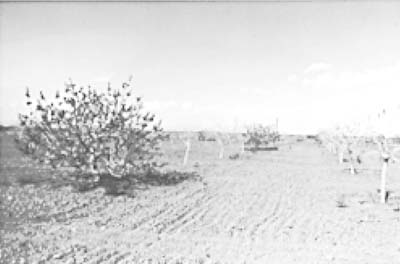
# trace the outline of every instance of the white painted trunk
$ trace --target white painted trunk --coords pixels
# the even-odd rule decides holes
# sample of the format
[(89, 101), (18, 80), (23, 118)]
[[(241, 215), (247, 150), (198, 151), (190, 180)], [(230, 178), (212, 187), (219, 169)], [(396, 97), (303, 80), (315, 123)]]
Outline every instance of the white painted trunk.
[(350, 164), (350, 174), (353, 175), (355, 174), (355, 169), (353, 164)]
[(191, 145), (191, 144), (190, 140), (186, 141), (185, 144), (186, 148), (184, 157), (183, 162), (184, 167), (187, 163), (190, 151)]
[(384, 204), (385, 202), (386, 204), (386, 179), (387, 173), (388, 161), (389, 160), (385, 159), (382, 166), (381, 177), (380, 195), (380, 202)]
[(245, 152), (245, 144), (244, 140), (241, 144), (241, 154), (244, 154)]
[(331, 154), (333, 151), (333, 146), (330, 142), (328, 145), (328, 150)]
[(218, 141), (219, 145), (220, 145), (219, 158), (220, 159), (222, 159), (224, 155), (224, 146), (222, 142), (223, 141)]
[(343, 152), (341, 151), (339, 151), (338, 156), (338, 160), (339, 164), (342, 164), (343, 162)]

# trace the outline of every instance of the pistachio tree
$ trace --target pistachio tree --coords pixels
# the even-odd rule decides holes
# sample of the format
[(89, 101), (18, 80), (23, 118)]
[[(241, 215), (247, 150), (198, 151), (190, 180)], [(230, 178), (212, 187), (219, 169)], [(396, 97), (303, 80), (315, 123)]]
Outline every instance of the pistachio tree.
[(155, 115), (144, 110), (143, 103), (141, 97), (134, 96), (130, 78), (129, 82), (124, 82), (120, 89), (113, 89), (109, 83), (106, 90), (102, 92), (89, 86), (79, 88), (71, 81), (65, 84), (65, 88), (61, 92), (57, 91), (54, 98), (49, 98), (41, 91), (38, 100), (34, 100), (28, 88), (25, 94), (28, 109), (27, 113), (19, 114), (19, 118), (22, 129), (16, 139), (17, 145), (27, 154), (35, 160), (50, 165), (54, 168), (67, 167), (72, 168), (79, 174), (101, 175), (106, 174), (116, 177), (134, 177), (160, 165), (156, 160), (156, 156), (160, 155), (159, 144), (163, 138), (161, 122), (156, 120)]

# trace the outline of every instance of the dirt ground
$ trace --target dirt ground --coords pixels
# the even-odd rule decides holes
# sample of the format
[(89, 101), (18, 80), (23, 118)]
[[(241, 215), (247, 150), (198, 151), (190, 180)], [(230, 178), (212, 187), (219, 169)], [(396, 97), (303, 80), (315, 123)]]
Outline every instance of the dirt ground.
[(0, 263), (308, 263), (400, 263), (400, 168), (398, 164), (391, 164), (387, 181), (390, 192), (388, 203), (384, 205), (379, 203), (379, 162), (372, 159), (360, 164), (358, 175), (350, 175), (346, 169), (347, 163), (339, 165), (336, 158), (311, 140), (307, 140), (283, 146), (277, 151), (248, 154), (236, 160), (231, 160), (226, 157), (240, 146), (231, 146), (224, 159), (219, 160), (217, 146), (214, 142), (195, 143), (188, 164), (184, 169), (180, 164), (183, 153), (183, 144), (178, 142), (164, 144), (163, 148), (173, 169), (197, 173), (203, 180), (187, 180), (170, 184), (160, 184), (135, 190), (133, 197), (109, 195), (101, 188), (81, 192), (62, 184), (56, 185), (52, 172), (31, 163), (15, 150), (9, 137), (3, 135), (1, 143), (0, 202)]

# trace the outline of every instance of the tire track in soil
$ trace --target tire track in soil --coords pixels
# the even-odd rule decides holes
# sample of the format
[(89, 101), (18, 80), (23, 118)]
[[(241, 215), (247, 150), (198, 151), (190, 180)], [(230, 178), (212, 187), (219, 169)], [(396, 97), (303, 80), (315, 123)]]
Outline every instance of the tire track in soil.
[[(229, 224), (231, 224), (235, 217), (238, 217), (242, 212), (240, 195), (231, 194), (218, 195), (218, 200), (211, 211), (209, 216), (208, 227), (218, 232), (224, 231), (225, 227)], [(230, 200), (226, 199), (226, 196), (230, 197)]]
[[(301, 195), (297, 190), (301, 188), (298, 187), (294, 188), (292, 184), (286, 191), (283, 195), (282, 204), (283, 212), (270, 223), (271, 227), (268, 229), (274, 239), (276, 239), (282, 236), (284, 233), (290, 241), (293, 232), (288, 232), (288, 230), (293, 229), (295, 225), (295, 222), (303, 221), (308, 224), (310, 220), (309, 217), (308, 208), (303, 205), (309, 196), (306, 194)], [(303, 207), (296, 206), (292, 206), (297, 204)], [(297, 198), (294, 202), (295, 196)]]
[[(264, 191), (259, 194), (258, 209), (253, 219), (250, 219), (250, 222), (248, 223), (247, 230), (246, 234), (253, 240), (259, 235), (259, 230), (270, 217), (276, 212), (278, 204), (275, 201), (274, 193), (270, 191), (275, 189), (276, 183), (271, 181), (271, 187), (268, 191)], [(270, 214), (265, 215), (266, 211), (267, 212), (273, 212)], [(255, 189), (254, 192), (258, 192)]]
[(255, 224), (250, 233), (252, 237), (255, 237), (261, 235), (265, 235), (265, 232), (273, 217), (274, 217), (279, 213), (281, 200), (282, 200), (282, 196), (273, 194), (271, 196), (270, 194), (270, 199), (266, 199), (266, 208), (264, 208), (263, 212), (266, 213), (259, 222)]
[(250, 194), (249, 202), (247, 207), (243, 209), (242, 213), (240, 214), (240, 218), (234, 221), (234, 225), (230, 229), (231, 233), (232, 231), (232, 236), (235, 235), (235, 231), (231, 229), (239, 230), (238, 234), (240, 234), (244, 237), (249, 237), (248, 232), (249, 228), (251, 228), (253, 220), (257, 215), (257, 210), (262, 205), (258, 203), (263, 200), (262, 195), (258, 192), (254, 192), (254, 190), (252, 190)]
[[(252, 172), (240, 171), (240, 173), (233, 172), (234, 174), (240, 176), (233, 179), (231, 179), (233, 186), (228, 189), (228, 193), (231, 200), (223, 199), (226, 202), (220, 206), (226, 210), (221, 211), (219, 218), (217, 218), (215, 222), (220, 224), (225, 231), (229, 232), (232, 237), (245, 232), (246, 228), (245, 221), (253, 217), (252, 209), (259, 208), (264, 204), (262, 196), (269, 192), (260, 192), (260, 186), (263, 187), (262, 180), (260, 183), (251, 179), (258, 176)], [(226, 189), (227, 184), (223, 185)], [(254, 216), (258, 215), (256, 212)]]
[(242, 196), (241, 203), (241, 208), (237, 211), (241, 211), (240, 212), (237, 217), (233, 217), (230, 229), (234, 236), (239, 235), (245, 238), (254, 225), (254, 219), (258, 217), (259, 213), (263, 211), (261, 209), (263, 205), (267, 205), (267, 201), (269, 196), (264, 192), (260, 192), (254, 184), (248, 186), (248, 193), (246, 196)]

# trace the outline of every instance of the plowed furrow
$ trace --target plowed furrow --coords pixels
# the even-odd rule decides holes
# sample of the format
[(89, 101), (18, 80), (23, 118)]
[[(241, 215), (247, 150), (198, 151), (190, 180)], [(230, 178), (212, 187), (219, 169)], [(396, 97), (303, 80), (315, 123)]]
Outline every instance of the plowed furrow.
[(123, 253), (119, 253), (113, 256), (109, 261), (109, 263), (117, 264), (124, 263), (124, 261), (127, 261), (131, 255), (131, 253), (130, 252), (127, 252)]
[(270, 228), (269, 225), (270, 227), (271, 222), (275, 221), (274, 218), (275, 220), (278, 216), (278, 214), (281, 209), (281, 201), (282, 199), (280, 195), (276, 202), (275, 200), (274, 202), (270, 201), (268, 202), (272, 202), (273, 206), (274, 206), (272, 212), (262, 219), (262, 221), (258, 224), (253, 232), (253, 234), (257, 234), (257, 233), (265, 235), (266, 234), (266, 230)]
[(182, 202), (179, 198), (179, 200), (174, 200), (170, 202), (165, 202), (162, 206), (157, 209), (155, 213), (151, 213), (145, 217), (137, 221), (132, 224), (132, 229), (134, 230), (144, 226), (144, 225), (149, 226), (159, 226), (161, 221), (162, 222), (163, 222), (165, 218), (177, 211), (179, 211), (181, 207), (180, 203), (187, 201), (192, 201), (190, 200), (194, 198), (194, 196), (199, 195), (202, 193), (202, 189), (197, 189), (193, 192), (191, 192), (187, 194), (183, 193), (180, 193), (181, 199), (183, 199)]
[(262, 210), (260, 210), (261, 204), (259, 204), (260, 198), (260, 193), (254, 192), (253, 186), (252, 189), (247, 196), (243, 196), (240, 200), (239, 206), (233, 207), (234, 208), (228, 217), (225, 221), (229, 221), (227, 224), (229, 231), (234, 235), (240, 234), (244, 236), (248, 233), (248, 229), (251, 228), (251, 224), (254, 220), (257, 215), (262, 213)]
[(294, 218), (293, 212), (288, 212), (284, 214), (281, 214), (278, 218), (276, 222), (273, 226), (274, 226), (274, 229), (271, 230), (271, 233), (274, 238), (279, 238), (282, 233), (286, 231), (287, 231), (289, 224)]
[(183, 208), (179, 207), (179, 209), (175, 208), (174, 212), (172, 214), (172, 218), (170, 215), (167, 219), (163, 219), (162, 223), (157, 224), (158, 227), (159, 225), (158, 232), (160, 233), (167, 232), (171, 232), (175, 230), (177, 228), (179, 228), (179, 224), (181, 220), (185, 218), (192, 210), (192, 206), (184, 206)]
[(112, 258), (118, 255), (118, 252), (114, 250), (109, 250), (111, 249), (104, 248), (93, 257), (88, 263), (89, 264), (95, 264), (112, 263), (110, 262)]
[[(212, 201), (211, 197), (207, 195), (203, 195), (205, 196), (199, 198), (193, 206), (192, 204), (191, 210), (184, 216), (179, 219), (178, 220), (172, 227), (167, 230), (167, 232), (177, 232), (184, 231), (188, 226), (192, 226), (196, 223), (200, 223), (200, 218), (204, 212), (207, 212), (210, 205), (210, 201), (211, 203)], [(209, 198), (204, 198), (207, 197)]]
[(146, 216), (137, 221), (133, 222), (130, 226), (130, 229), (133, 230), (139, 229), (141, 227), (150, 221), (162, 215), (166, 212), (167, 212), (168, 208), (168, 207), (163, 206), (160, 210), (159, 208), (156, 212)]

